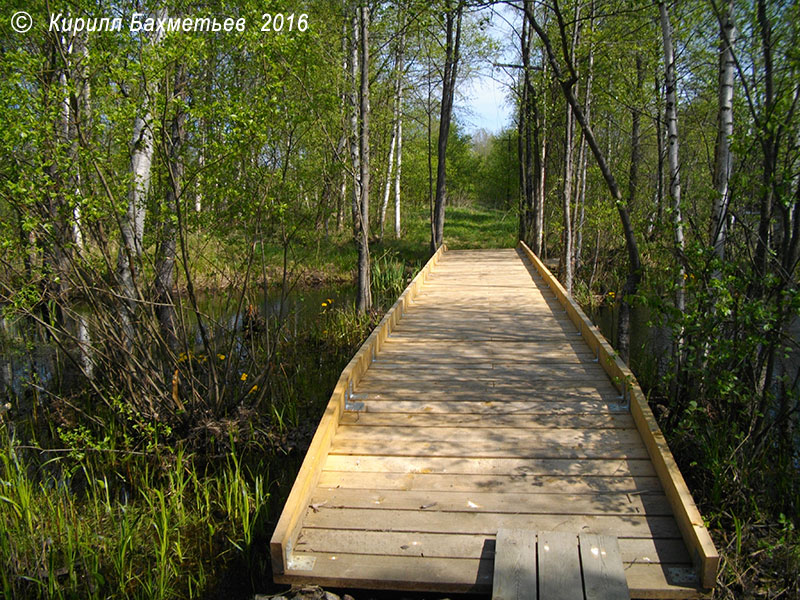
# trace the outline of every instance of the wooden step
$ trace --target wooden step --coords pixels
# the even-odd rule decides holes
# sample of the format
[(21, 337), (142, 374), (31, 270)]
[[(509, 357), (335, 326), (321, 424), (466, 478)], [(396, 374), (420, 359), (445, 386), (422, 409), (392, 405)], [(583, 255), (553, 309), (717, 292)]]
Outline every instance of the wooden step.
[(630, 595), (616, 536), (546, 531), (538, 532), (520, 529), (500, 529), (496, 537), (492, 599), (497, 600), (630, 600)]

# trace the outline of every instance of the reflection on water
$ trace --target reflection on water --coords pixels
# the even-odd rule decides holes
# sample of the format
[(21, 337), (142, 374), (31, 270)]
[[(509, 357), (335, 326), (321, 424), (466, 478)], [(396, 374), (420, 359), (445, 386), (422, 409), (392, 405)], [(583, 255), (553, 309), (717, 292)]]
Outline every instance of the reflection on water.
[[(28, 319), (8, 317), (0, 310), (0, 394), (7, 400), (41, 392), (69, 389), (70, 384), (81, 385), (80, 380), (84, 377), (92, 378), (95, 373), (95, 363), (93, 339), (98, 339), (89, 308), (77, 306), (71, 310), (54, 339), (45, 326)], [(324, 312), (351, 303), (354, 294), (352, 285), (333, 286), (291, 291), (284, 295), (278, 290), (263, 294), (254, 302), (229, 292), (205, 293), (198, 297), (198, 308), (207, 331), (215, 337), (234, 333), (232, 351), (244, 357), (248, 351), (247, 336), (257, 332), (276, 331), (285, 338), (293, 339), (304, 331)], [(188, 339), (193, 340), (196, 349), (202, 348), (202, 338), (195, 314), (185, 301), (180, 311), (189, 331)]]

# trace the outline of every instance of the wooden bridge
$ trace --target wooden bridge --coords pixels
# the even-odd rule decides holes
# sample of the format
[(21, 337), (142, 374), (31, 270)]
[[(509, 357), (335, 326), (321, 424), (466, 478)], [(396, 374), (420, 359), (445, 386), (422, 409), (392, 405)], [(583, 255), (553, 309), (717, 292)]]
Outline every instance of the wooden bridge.
[(701, 598), (714, 584), (719, 557), (635, 378), (539, 259), (522, 244), (519, 249), (436, 252), (341, 374), (270, 543), (275, 581), (355, 588), (493, 593), (494, 598), (624, 598)]

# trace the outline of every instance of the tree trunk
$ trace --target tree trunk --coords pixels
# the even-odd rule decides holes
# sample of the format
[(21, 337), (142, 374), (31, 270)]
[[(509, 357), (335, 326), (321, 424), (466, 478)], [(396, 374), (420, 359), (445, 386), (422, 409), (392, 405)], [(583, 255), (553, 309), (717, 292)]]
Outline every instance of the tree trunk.
[[(576, 274), (581, 269), (583, 238), (583, 228), (585, 220), (585, 200), (587, 185), (587, 174), (588, 158), (586, 150), (586, 138), (582, 131), (579, 153), (579, 179), (576, 202), (575, 236), (574, 251), (574, 267)], [(591, 39), (589, 51), (587, 73), (587, 81), (584, 102), (584, 112), (587, 123), (591, 122), (591, 112), (594, 54), (594, 43)], [(590, 28), (593, 28), (594, 16), (594, 2), (590, 3)]]
[(401, 236), (401, 179), (403, 130), (402, 107), (402, 85), (398, 93), (398, 110), (397, 133), (397, 152), (395, 176), (395, 199), (394, 206), (395, 216), (394, 220), (395, 236), (399, 240)]
[(397, 104), (397, 100), (395, 97), (395, 103), (389, 153), (387, 163), (387, 171), (383, 197), (379, 218), (379, 241), (383, 240), (385, 230), (386, 214), (388, 207), (393, 180), (392, 176), (395, 158), (395, 150), (397, 142), (398, 125)]
[(359, 45), (360, 33), (358, 9), (353, 3), (350, 8), (351, 29), (350, 33), (349, 88), (348, 92), (350, 112), (350, 121), (349, 136), (352, 180), (351, 206), (353, 234), (357, 244), (359, 233), (358, 225), (359, 221), (361, 193), (361, 163), (359, 139), (359, 102), (358, 98), (359, 80)]
[[(538, 102), (534, 107), (535, 112), (534, 119), (536, 126), (534, 130), (534, 145), (539, 148), (534, 157), (534, 168), (536, 172), (536, 183), (538, 187), (538, 196), (534, 199), (539, 201), (535, 206), (535, 218), (533, 232), (534, 252), (539, 256), (543, 256), (545, 250), (543, 242), (544, 222), (544, 211), (546, 184), (546, 165), (548, 141), (547, 134), (547, 99), (546, 96), (540, 110)], [(543, 59), (542, 71), (543, 75), (543, 81), (548, 82), (547, 71), (548, 61)]]
[[(88, 32), (83, 32), (75, 37), (75, 53), (77, 57), (77, 63), (75, 73), (77, 77), (77, 96), (73, 101), (73, 121), (71, 125), (72, 155), (77, 159), (80, 142), (79, 128), (87, 130), (91, 127), (91, 112), (90, 89), (88, 66), (89, 57), (88, 42)], [(76, 161), (73, 166), (75, 198), (72, 213), (72, 238), (76, 249), (80, 254), (84, 248), (84, 242), (82, 218), (82, 186), (80, 166)]]
[[(128, 193), (127, 213), (120, 220), (121, 240), (117, 262), (117, 283), (125, 308), (121, 314), (126, 335), (131, 336), (131, 321), (137, 299), (136, 268), (143, 250), (142, 243), (145, 218), (145, 204), (150, 184), (150, 175), (153, 156), (153, 133), (151, 123), (151, 100), (157, 92), (156, 82), (145, 83), (142, 87), (142, 103), (134, 122), (131, 150), (130, 169), (132, 180)], [(159, 44), (163, 34), (163, 30), (156, 29), (150, 37), (149, 44), (155, 46)], [(166, 9), (161, 9), (156, 16), (160, 19), (166, 18)]]
[(564, 286), (568, 294), (572, 294), (573, 276), (572, 222), (571, 209), (573, 166), (573, 115), (571, 106), (567, 104), (566, 108), (564, 154), (564, 175), (562, 183), (562, 211), (564, 227), (562, 253), (561, 259), (564, 264)]
[(677, 111), (677, 86), (671, 24), (665, 2), (659, 1), (660, 22), (662, 31), (664, 56), (666, 97), (666, 116), (668, 141), (667, 150), (668, 163), (670, 175), (669, 184), (670, 195), (672, 199), (674, 236), (679, 265), (675, 296), (676, 308), (682, 313), (685, 309), (685, 270), (683, 266), (683, 256), (685, 247), (681, 209), (681, 192)]
[(166, 213), (161, 225), (161, 237), (155, 269), (155, 299), (156, 313), (166, 345), (174, 352), (177, 348), (177, 337), (175, 329), (175, 311), (174, 298), (177, 233), (173, 218), (177, 214), (178, 206), (183, 190), (184, 171), (183, 148), (186, 140), (185, 115), (183, 104), (186, 97), (186, 70), (184, 65), (178, 65), (174, 80), (174, 98), (178, 100), (175, 104), (175, 112), (169, 127), (169, 133), (167, 138), (167, 128), (164, 126), (165, 142), (165, 153), (167, 160), (168, 182), (165, 201)]
[(528, 140), (531, 127), (528, 97), (529, 91), (530, 67), (529, 38), (527, 17), (524, 13), (520, 38), (522, 63), (522, 73), (517, 130), (517, 150), (520, 196), (519, 194), (518, 225), (518, 239), (530, 243), (533, 207), (532, 203), (533, 199), (529, 187), (529, 176), (530, 162), (528, 153), (529, 147)]
[(369, 245), (369, 204), (370, 182), (369, 125), (370, 110), (369, 95), (369, 27), (370, 11), (368, 6), (364, 5), (360, 9), (360, 32), (361, 36), (360, 73), (360, 105), (359, 109), (361, 122), (359, 139), (361, 160), (360, 171), (360, 188), (359, 219), (357, 239), (358, 253), (358, 286), (356, 308), (358, 312), (363, 313), (372, 309)]
[(712, 207), (710, 244), (717, 258), (721, 260), (724, 258), (724, 248), (727, 232), (727, 211), (729, 199), (729, 181), (732, 168), (732, 152), (729, 144), (733, 133), (733, 103), (735, 66), (732, 48), (736, 38), (736, 31), (733, 18), (733, 0), (728, 0), (726, 8), (720, 19), (719, 79), (718, 90), (718, 125), (715, 149), (715, 164), (713, 181), (716, 192)]
[(458, 66), (463, 6), (459, 0), (458, 6), (453, 10), (448, 0), (445, 17), (446, 33), (446, 49), (439, 128), (436, 187), (436, 193), (434, 207), (434, 223), (431, 242), (431, 251), (432, 255), (442, 244), (445, 214), (446, 194), (446, 154)]
[(397, 169), (399, 169), (401, 151), (400, 147), (402, 130), (401, 120), (402, 100), (402, 92), (404, 76), (405, 24), (405, 12), (401, 14), (400, 33), (395, 60), (395, 94), (390, 147), (387, 169), (387, 175), (382, 206), (380, 216), (380, 239), (383, 240), (387, 211), (393, 182), (395, 188), (395, 229), (396, 237), (399, 237), (399, 179), (397, 176), (393, 181), (392, 174), (395, 158), (395, 149), (397, 154)]

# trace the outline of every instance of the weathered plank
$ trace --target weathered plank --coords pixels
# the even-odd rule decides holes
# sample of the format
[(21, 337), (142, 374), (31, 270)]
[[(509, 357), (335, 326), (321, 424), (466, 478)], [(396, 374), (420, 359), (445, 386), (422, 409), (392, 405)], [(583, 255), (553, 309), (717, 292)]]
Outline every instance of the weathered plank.
[(526, 514), (471, 512), (452, 513), (429, 510), (433, 506), (416, 510), (341, 509), (325, 505), (307, 509), (304, 525), (308, 528), (317, 528), (362, 531), (400, 531), (465, 534), (494, 536), (499, 528), (517, 529), (534, 527), (538, 529), (606, 534), (635, 538), (680, 538), (680, 533), (672, 517), (647, 516), (585, 515), (541, 514), (534, 517)]
[(623, 566), (623, 561), (616, 536), (580, 534), (579, 539), (580, 552), (584, 584), (585, 600), (625, 600), (630, 598), (629, 592)]
[(464, 439), (478, 447), (481, 443), (516, 442), (534, 441), (538, 444), (598, 446), (631, 445), (641, 445), (641, 439), (637, 429), (630, 427), (607, 428), (603, 429), (570, 427), (529, 430), (528, 428), (499, 425), (493, 428), (477, 428), (458, 425), (403, 427), (388, 425), (359, 426), (347, 424), (341, 424), (336, 438), (343, 442), (366, 440), (380, 440), (384, 443), (398, 443), (444, 440), (454, 443)]
[(656, 473), (648, 459), (589, 459), (577, 461), (570, 459), (492, 458), (458, 457), (430, 457), (351, 455), (329, 454), (324, 470), (339, 471), (408, 473), (440, 473), (484, 475), (507, 475), (519, 478), (535, 475), (570, 476), (594, 475), (599, 476), (642, 476), (655, 477)]
[[(482, 558), (497, 552), (494, 540), (483, 535), (446, 534), (415, 532), (351, 531), (305, 528), (298, 539), (296, 551), (336, 554), (372, 554), (382, 556), (420, 556), (442, 558)], [(618, 559), (626, 564), (640, 563), (645, 564), (666, 564), (673, 568), (681, 564), (685, 568), (691, 566), (685, 547), (680, 539), (623, 538), (619, 540)], [(583, 560), (583, 568), (585, 573), (587, 562)]]
[(538, 538), (539, 590), (541, 599), (556, 600), (584, 600), (582, 585), (581, 568), (577, 542), (577, 535), (573, 533), (546, 531), (539, 531)]
[(545, 493), (498, 492), (487, 491), (397, 490), (365, 490), (357, 488), (317, 488), (311, 498), (309, 505), (314, 507), (378, 509), (389, 510), (416, 510), (426, 506), (425, 510), (436, 512), (477, 512), (523, 514), (556, 514), (601, 516), (605, 515), (662, 516), (672, 515), (666, 496), (657, 492), (633, 494), (623, 492)]
[(592, 476), (516, 475), (481, 475), (422, 473), (368, 473), (323, 471), (320, 476), (318, 486), (325, 488), (338, 488), (384, 490), (399, 489), (420, 491), (425, 490), (460, 491), (464, 492), (477, 491), (499, 491), (523, 493), (527, 492), (548, 493), (570, 493), (615, 492), (626, 493), (661, 492), (661, 483), (657, 477), (640, 477), (618, 476), (610, 477)]
[(536, 532), (528, 530), (515, 530), (501, 529), (497, 532), (493, 577), (492, 600), (537, 600), (537, 572), (536, 549)]
[[(462, 593), (471, 592), (489, 594), (491, 590), (494, 563), (493, 556), (480, 559), (458, 559), (450, 558), (381, 556), (366, 554), (314, 554), (308, 555), (315, 560), (312, 571), (291, 573), (287, 577), (279, 573), (274, 579), (279, 583), (292, 583), (300, 578), (323, 586), (336, 587), (359, 587), (375, 589), (408, 590), (424, 590)], [(670, 575), (669, 571), (661, 564), (634, 564), (626, 566), (626, 573), (632, 598), (664, 598), (698, 599), (706, 597), (697, 586)]]
[[(571, 415), (588, 414), (592, 415), (627, 412), (626, 407), (615, 398), (611, 400), (591, 400), (583, 401), (571, 399), (560, 401), (544, 401), (533, 403), (513, 399), (521, 397), (516, 393), (498, 397), (496, 394), (484, 396), (487, 400), (475, 400), (475, 392), (460, 394), (456, 392), (428, 393), (420, 400), (409, 400), (405, 398), (421, 397), (420, 393), (397, 394), (369, 393), (352, 394), (351, 399), (363, 402), (367, 413), (420, 413), (433, 414), (444, 413), (453, 414), (460, 409), (467, 414), (482, 414), (511, 413), (525, 415)], [(458, 400), (462, 395), (464, 400)]]
[(465, 456), (477, 458), (563, 458), (586, 459), (606, 458), (615, 459), (642, 459), (647, 457), (647, 451), (642, 445), (635, 442), (618, 442), (610, 441), (600, 444), (585, 443), (579, 440), (573, 441), (545, 441), (532, 439), (488, 440), (469, 441), (465, 439), (452, 441), (401, 441), (397, 438), (390, 442), (373, 439), (341, 439), (337, 437), (330, 452), (342, 454), (372, 454), (382, 456)]
[[(430, 428), (438, 430), (455, 427), (464, 428), (497, 429), (517, 428), (522, 430), (539, 429), (623, 429), (636, 430), (633, 418), (628, 414), (603, 414), (597, 415), (575, 414), (571, 415), (543, 414), (538, 415), (509, 413), (498, 411), (488, 415), (475, 415), (467, 413), (445, 413), (435, 414), (403, 413), (347, 412), (341, 418), (341, 425), (371, 428), (375, 427)], [(529, 436), (535, 434), (528, 431)]]

